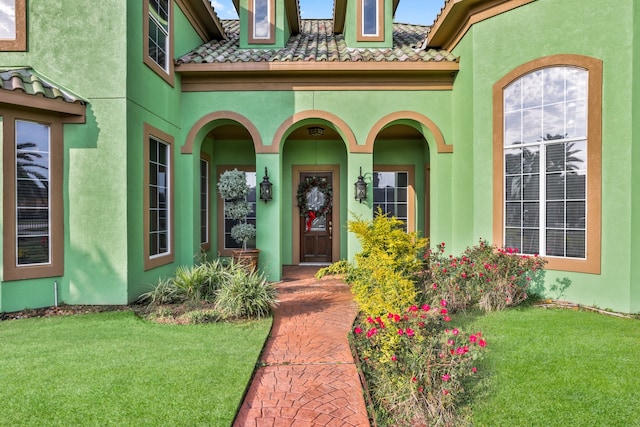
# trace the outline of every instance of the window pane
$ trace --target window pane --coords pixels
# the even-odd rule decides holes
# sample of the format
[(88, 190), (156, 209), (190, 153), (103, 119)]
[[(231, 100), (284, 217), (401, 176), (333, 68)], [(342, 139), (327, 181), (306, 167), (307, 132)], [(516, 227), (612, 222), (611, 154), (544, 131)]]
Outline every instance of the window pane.
[(546, 206), (547, 210), (547, 217), (546, 226), (556, 228), (565, 228), (565, 202), (548, 202)]
[(201, 159), (200, 164), (200, 238), (201, 244), (209, 243), (209, 163), (207, 160)]
[[(249, 187), (249, 191), (247, 197), (247, 201), (250, 203), (252, 210), (246, 218), (248, 224), (256, 224), (256, 172), (245, 171), (245, 176)], [(242, 244), (235, 241), (231, 236), (231, 230), (234, 225), (238, 223), (238, 221), (230, 219), (225, 216), (224, 225), (224, 235), (225, 249), (238, 249), (242, 248)], [(247, 242), (247, 248), (255, 249), (256, 247), (255, 237)]]
[(520, 201), (522, 198), (522, 176), (515, 176), (513, 177), (506, 177), (506, 187), (505, 189), (506, 193), (506, 200), (511, 201)]
[(547, 190), (547, 200), (555, 200), (564, 199), (565, 194), (564, 191), (564, 179), (561, 173), (555, 173), (553, 174), (547, 174), (546, 182)]
[(506, 227), (522, 227), (522, 206), (520, 202), (516, 202), (514, 203), (506, 203)]
[(564, 101), (565, 93), (565, 67), (555, 67), (551, 68), (543, 69), (544, 79), (544, 86), (543, 88), (544, 104), (550, 104)]
[(523, 108), (538, 107), (542, 106), (542, 90), (543, 86), (542, 81), (542, 71), (540, 70), (528, 74), (522, 77), (523, 97)]
[(564, 245), (564, 230), (547, 230), (546, 237), (547, 248), (546, 249), (546, 254), (552, 256), (558, 256), (562, 257), (565, 256)]
[(269, 7), (269, 0), (254, 0), (254, 38), (266, 39), (270, 38)]
[(405, 223), (405, 231), (407, 230), (408, 212), (408, 186), (409, 176), (408, 172), (399, 171), (397, 172), (382, 172), (374, 170), (373, 179), (374, 189), (373, 187), (374, 201), (374, 216), (378, 211), (379, 206), (383, 213), (396, 218)]
[(505, 171), (507, 175), (522, 174), (522, 149), (506, 149), (505, 152)]
[(16, 172), (15, 180), (16, 206), (16, 262), (18, 266), (50, 263), (50, 207), (51, 199), (49, 182), (50, 170), (50, 129), (48, 125), (18, 120), (15, 124), (16, 128), (15, 164)]
[(534, 202), (532, 203), (523, 203), (523, 223), (524, 227), (530, 227), (528, 228), (534, 227), (536, 228), (540, 226), (539, 221), (539, 202)]
[(539, 189), (540, 191), (539, 182), (539, 174), (533, 175), (523, 175), (522, 180), (523, 178), (523, 200), (539, 200)]
[(378, 35), (378, 23), (377, 21), (378, 13), (377, 9), (378, 5), (378, 0), (362, 0), (363, 6), (363, 28), (362, 30), (364, 35)]
[[(507, 86), (504, 90), (504, 105), (505, 113), (510, 113), (508, 112), (518, 111), (518, 116), (520, 111), (522, 108), (522, 80), (520, 79)], [(505, 114), (506, 118), (507, 114)]]
[(523, 142), (527, 143), (540, 141), (542, 138), (542, 108), (534, 108), (527, 110), (523, 111)]
[(569, 257), (582, 258), (586, 258), (586, 240), (584, 231), (567, 231), (566, 236), (567, 240), (566, 245), (567, 251), (566, 256)]
[(539, 229), (524, 229), (523, 232), (523, 241), (521, 247), (516, 247), (521, 253), (526, 254), (535, 255), (540, 253), (539, 244)]
[(586, 137), (587, 109), (586, 100), (580, 100), (578, 101), (568, 102), (566, 105), (566, 138), (573, 138)]
[(558, 104), (545, 105), (543, 109), (543, 130), (544, 140), (550, 140), (565, 138), (565, 132), (564, 127), (565, 123), (564, 116), (564, 103), (556, 103)]
[(514, 248), (522, 248), (522, 244), (521, 235), (522, 230), (519, 228), (507, 228), (505, 231), (505, 241), (504, 246)]
[(169, 242), (169, 183), (168, 179), (169, 173), (169, 145), (152, 137), (149, 140), (149, 196), (149, 250), (150, 256), (165, 254), (168, 252)]

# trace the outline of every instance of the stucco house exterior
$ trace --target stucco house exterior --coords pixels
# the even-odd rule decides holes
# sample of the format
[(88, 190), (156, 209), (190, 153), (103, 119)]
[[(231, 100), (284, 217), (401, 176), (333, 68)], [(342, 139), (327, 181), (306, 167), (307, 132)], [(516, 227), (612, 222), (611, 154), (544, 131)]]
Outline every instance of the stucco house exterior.
[[(333, 19), (301, 19), (297, 0), (233, 0), (240, 20), (220, 20), (207, 0), (80, 1), (8, 0), (9, 13), (0, 17), (0, 110), (2, 157), (2, 270), (0, 274), (0, 312), (65, 304), (127, 304), (180, 265), (192, 265), (203, 251), (210, 258), (229, 255), (235, 244), (215, 186), (221, 171), (237, 168), (248, 172), (257, 234), (254, 246), (260, 249), (260, 266), (271, 280), (280, 280), (283, 265), (330, 262), (353, 257), (360, 245), (345, 227), (352, 215), (371, 217), (378, 207), (406, 221), (406, 225), (457, 253), (481, 239), (547, 258), (546, 287), (564, 283), (563, 299), (624, 312), (640, 312), (640, 228), (640, 6), (636, 1), (564, 0), (443, 0), (442, 10), (431, 27), (392, 22), (399, 0), (334, 0)], [(260, 183), (267, 178), (272, 185), (272, 199), (260, 200)], [(354, 198), (354, 185), (361, 177), (367, 185), (366, 198)]]

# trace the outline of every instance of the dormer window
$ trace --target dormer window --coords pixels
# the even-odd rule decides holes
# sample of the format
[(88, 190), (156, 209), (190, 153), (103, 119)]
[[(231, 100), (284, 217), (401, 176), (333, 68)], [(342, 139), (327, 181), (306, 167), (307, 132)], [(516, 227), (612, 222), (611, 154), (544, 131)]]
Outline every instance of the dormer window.
[(358, 0), (358, 24), (357, 22), (358, 28), (357, 41), (384, 41), (384, 7), (383, 0)]
[(250, 26), (249, 43), (252, 44), (269, 44), (274, 43), (275, 37), (274, 30), (275, 10), (274, 0), (249, 0), (249, 16), (251, 24)]

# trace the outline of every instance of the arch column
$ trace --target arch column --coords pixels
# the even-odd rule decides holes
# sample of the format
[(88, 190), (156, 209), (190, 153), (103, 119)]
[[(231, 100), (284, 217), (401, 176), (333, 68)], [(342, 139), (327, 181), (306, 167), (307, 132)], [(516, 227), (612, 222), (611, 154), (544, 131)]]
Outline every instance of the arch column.
[[(279, 153), (256, 153), (256, 188), (257, 196), (256, 207), (257, 211), (256, 238), (256, 246), (260, 250), (259, 268), (266, 273), (268, 280), (277, 281), (281, 279), (282, 271), (282, 245), (283, 201), (289, 194), (283, 187), (281, 159)], [(272, 200), (266, 203), (259, 198), (259, 186), (264, 177), (265, 167), (268, 171), (269, 180), (272, 184), (273, 196)]]
[[(346, 192), (347, 202), (346, 218), (342, 218), (345, 224), (359, 216), (364, 220), (373, 218), (373, 153), (365, 152), (360, 152), (356, 153), (350, 152), (348, 155), (347, 180)], [(367, 199), (361, 203), (355, 199), (354, 190), (354, 185), (357, 180), (360, 173), (360, 167), (362, 167), (362, 174), (367, 185)], [(353, 260), (356, 253), (361, 252), (361, 244), (354, 233), (348, 231), (347, 236), (347, 254), (349, 260)]]

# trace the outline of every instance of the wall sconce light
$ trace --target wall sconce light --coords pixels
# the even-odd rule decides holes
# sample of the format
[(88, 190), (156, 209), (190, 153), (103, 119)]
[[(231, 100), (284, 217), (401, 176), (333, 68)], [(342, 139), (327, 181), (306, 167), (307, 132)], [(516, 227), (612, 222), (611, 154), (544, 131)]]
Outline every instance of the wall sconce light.
[(313, 126), (315, 127), (310, 127), (308, 128), (308, 132), (310, 136), (322, 136), (324, 133), (324, 128), (317, 126)]
[(360, 174), (357, 181), (354, 185), (355, 193), (355, 199), (362, 203), (362, 201), (367, 199), (367, 184), (364, 180), (364, 178), (362, 175), (362, 169), (360, 166)]
[(260, 200), (262, 200), (266, 203), (272, 200), (272, 184), (269, 180), (268, 174), (267, 167), (265, 167), (265, 177), (264, 175), (263, 180), (260, 184)]

